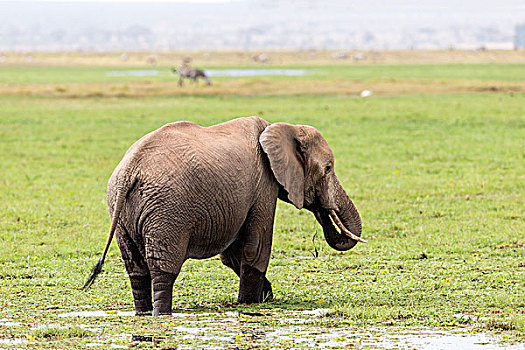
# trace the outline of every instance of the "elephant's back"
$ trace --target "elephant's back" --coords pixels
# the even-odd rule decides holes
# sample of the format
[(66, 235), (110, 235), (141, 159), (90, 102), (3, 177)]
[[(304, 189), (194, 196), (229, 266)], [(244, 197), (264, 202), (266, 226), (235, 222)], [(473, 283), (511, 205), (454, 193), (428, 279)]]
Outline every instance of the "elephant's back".
[[(134, 160), (128, 162), (140, 172), (140, 182), (131, 194), (139, 199), (134, 202), (140, 204), (140, 211), (132, 210), (143, 218), (134, 219), (139, 230), (157, 227), (163, 222), (171, 227), (168, 231), (177, 231), (184, 230), (189, 233), (189, 255), (193, 257), (206, 257), (214, 255), (226, 248), (222, 245), (229, 244), (240, 229), (249, 211), (256, 199), (265, 169), (261, 163), (261, 151), (258, 141), (258, 136), (266, 126), (266, 122), (258, 118), (244, 118), (210, 127), (203, 127), (187, 122), (180, 122), (168, 124), (142, 138), (131, 148), (128, 156)], [(201, 242), (208, 242), (200, 248)]]
[[(190, 177), (197, 181), (203, 177), (210, 175), (217, 175), (216, 180), (226, 181), (220, 177), (229, 177), (236, 180), (242, 180), (244, 174), (247, 181), (260, 169), (256, 165), (261, 161), (261, 150), (258, 140), (260, 134), (269, 123), (257, 117), (249, 117), (236, 119), (228, 122), (208, 127), (203, 127), (190, 122), (177, 122), (168, 124), (147, 135), (135, 145), (134, 156), (140, 164), (137, 165), (145, 175), (149, 174), (153, 177), (161, 176), (176, 179), (182, 179)], [(212, 179), (202, 178), (207, 181)]]
[(197, 186), (217, 185), (216, 191), (228, 187), (232, 188), (243, 187), (253, 182), (254, 178), (262, 176), (261, 172), (264, 171), (262, 151), (258, 141), (259, 136), (269, 123), (259, 117), (246, 117), (207, 127), (203, 127), (191, 122), (183, 121), (166, 124), (160, 128), (144, 136), (132, 145), (114, 171), (108, 184), (108, 194), (116, 185), (119, 172), (138, 173), (143, 184), (170, 187), (194, 187), (193, 190), (198, 190)]

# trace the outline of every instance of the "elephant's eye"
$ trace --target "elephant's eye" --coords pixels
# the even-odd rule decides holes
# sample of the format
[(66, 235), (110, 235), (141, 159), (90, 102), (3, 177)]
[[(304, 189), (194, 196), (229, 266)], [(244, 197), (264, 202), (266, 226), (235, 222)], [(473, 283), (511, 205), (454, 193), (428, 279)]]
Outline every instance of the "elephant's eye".
[(327, 174), (332, 170), (332, 166), (331, 165), (327, 165), (325, 168), (325, 174)]

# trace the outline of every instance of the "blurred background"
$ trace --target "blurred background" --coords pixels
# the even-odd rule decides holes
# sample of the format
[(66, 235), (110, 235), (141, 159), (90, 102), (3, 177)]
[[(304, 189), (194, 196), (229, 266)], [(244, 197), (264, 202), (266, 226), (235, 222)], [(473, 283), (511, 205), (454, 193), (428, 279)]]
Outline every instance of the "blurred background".
[(0, 1), (0, 51), (101, 51), (127, 50), (132, 51), (215, 50), (308, 49), (338, 50), (342, 49), (387, 50), (428, 49), (512, 49), (525, 47), (525, 2), (518, 0), (483, 1), (475, 0), (425, 0), (382, 0), (356, 1), (334, 0), (330, 1), (306, 0), (287, 1), (281, 0), (187, 0), (153, 2), (125, 1)]

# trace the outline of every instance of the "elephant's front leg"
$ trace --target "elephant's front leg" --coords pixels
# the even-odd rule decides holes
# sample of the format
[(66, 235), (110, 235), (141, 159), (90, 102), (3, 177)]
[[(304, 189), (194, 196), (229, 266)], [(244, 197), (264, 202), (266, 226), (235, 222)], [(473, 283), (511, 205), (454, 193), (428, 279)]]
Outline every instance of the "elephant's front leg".
[(266, 202), (262, 202), (252, 208), (243, 227), (240, 239), (242, 243), (242, 249), (240, 253), (240, 284), (239, 289), (238, 302), (248, 304), (262, 302), (273, 297), (271, 286), (265, 277), (271, 253), (271, 249), (275, 208), (275, 200), (273, 204)]
[(242, 264), (241, 269), (240, 284), (239, 288), (238, 303), (244, 304), (259, 303), (273, 300), (273, 294), (271, 284), (265, 277), (266, 271), (262, 272), (258, 270), (258, 269), (247, 264)]
[[(243, 247), (242, 242), (236, 241), (225, 251), (220, 255), (221, 260), (224, 265), (230, 268), (235, 272), (237, 276), (241, 277), (241, 260), (243, 253)], [(259, 297), (259, 302), (264, 302), (273, 300), (273, 295), (272, 286), (269, 280), (264, 276), (262, 291)], [(243, 291), (247, 292), (247, 288), (243, 286)], [(245, 271), (245, 276), (248, 271)]]

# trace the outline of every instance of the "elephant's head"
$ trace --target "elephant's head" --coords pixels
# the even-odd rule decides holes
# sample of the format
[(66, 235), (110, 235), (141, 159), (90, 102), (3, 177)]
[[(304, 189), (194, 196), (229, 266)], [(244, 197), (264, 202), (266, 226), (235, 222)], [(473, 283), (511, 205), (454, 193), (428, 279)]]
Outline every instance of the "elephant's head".
[[(334, 171), (334, 156), (328, 144), (321, 134), (314, 128), (310, 126), (276, 123), (267, 127), (262, 133), (259, 138), (260, 143), (269, 160), (272, 171), (281, 188), (279, 198), (295, 205), (298, 209), (305, 208), (313, 212), (323, 229), (326, 241), (332, 248), (342, 251), (350, 249), (359, 241), (367, 242), (360, 238), (361, 232), (361, 221), (358, 211), (342, 187)], [(341, 233), (335, 228), (334, 223), (340, 229)]]

